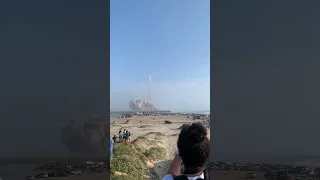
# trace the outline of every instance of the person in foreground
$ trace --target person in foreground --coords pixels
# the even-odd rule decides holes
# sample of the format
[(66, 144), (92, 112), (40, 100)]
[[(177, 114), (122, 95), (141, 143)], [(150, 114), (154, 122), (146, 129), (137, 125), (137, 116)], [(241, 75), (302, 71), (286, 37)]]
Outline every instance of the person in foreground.
[(110, 138), (110, 158), (114, 157), (113, 156), (113, 146), (114, 142), (113, 139)]
[[(210, 139), (207, 132), (207, 129), (199, 123), (194, 123), (190, 125), (183, 125), (178, 140), (177, 144), (178, 150), (169, 168), (167, 175), (163, 177), (163, 180), (209, 180), (209, 175), (206, 169), (207, 163), (209, 159), (210, 147)], [(184, 169), (181, 173), (182, 165), (184, 166)]]

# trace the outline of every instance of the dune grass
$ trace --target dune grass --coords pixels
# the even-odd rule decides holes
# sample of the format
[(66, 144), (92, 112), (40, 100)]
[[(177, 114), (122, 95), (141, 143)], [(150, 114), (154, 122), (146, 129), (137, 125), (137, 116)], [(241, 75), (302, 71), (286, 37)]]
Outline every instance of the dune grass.
[(146, 152), (141, 153), (150, 160), (154, 161), (162, 159), (164, 159), (166, 154), (166, 150), (164, 148), (160, 147), (152, 147), (148, 150), (144, 151)]
[[(145, 177), (150, 175), (150, 170), (147, 165), (147, 162), (160, 160), (164, 159), (166, 154), (166, 150), (162, 147), (158, 146), (153, 140), (149, 140), (146, 138), (137, 138), (134, 142), (128, 143), (118, 142), (114, 144), (114, 153), (113, 157), (110, 162), (111, 180), (141, 180), (148, 179)], [(144, 146), (143, 148), (140, 146)]]

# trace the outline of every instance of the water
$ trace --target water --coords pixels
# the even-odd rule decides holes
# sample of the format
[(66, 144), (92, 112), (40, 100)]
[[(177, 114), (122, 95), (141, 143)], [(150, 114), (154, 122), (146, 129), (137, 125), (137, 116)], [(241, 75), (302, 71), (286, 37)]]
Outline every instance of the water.
[[(110, 118), (113, 118), (111, 119), (120, 117), (123, 115), (120, 113), (110, 113)], [(195, 111), (193, 112), (182, 112), (185, 113), (193, 113), (206, 114), (210, 114), (210, 111)]]
[(121, 116), (121, 113), (110, 113), (110, 118), (117, 118)]
[(200, 114), (204, 114), (209, 115), (210, 113), (210, 111), (188, 111), (186, 112), (180, 112), (183, 113), (189, 113)]

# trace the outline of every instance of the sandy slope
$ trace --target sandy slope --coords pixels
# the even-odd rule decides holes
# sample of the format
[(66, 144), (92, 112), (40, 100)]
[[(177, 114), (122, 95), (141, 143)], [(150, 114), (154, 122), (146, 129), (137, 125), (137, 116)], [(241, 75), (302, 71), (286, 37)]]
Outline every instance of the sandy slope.
[[(119, 130), (128, 129), (133, 135), (132, 140), (138, 137), (145, 137), (151, 140), (156, 140), (160, 146), (164, 147), (167, 151), (166, 158), (158, 162), (153, 162), (153, 168), (157, 176), (160, 180), (166, 173), (176, 150), (176, 146), (177, 140), (181, 125), (187, 123), (198, 122), (189, 118), (185, 116), (139, 116), (137, 117), (122, 119), (112, 119), (110, 127), (110, 136), (118, 135)], [(168, 120), (172, 122), (172, 124), (165, 124), (164, 121)], [(129, 119), (130, 120), (128, 124), (124, 123)]]

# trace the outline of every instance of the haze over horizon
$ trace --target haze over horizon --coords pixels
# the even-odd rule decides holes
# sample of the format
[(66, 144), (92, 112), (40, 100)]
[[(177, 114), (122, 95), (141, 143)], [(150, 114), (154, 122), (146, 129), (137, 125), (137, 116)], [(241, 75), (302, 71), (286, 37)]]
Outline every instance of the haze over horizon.
[(112, 111), (130, 110), (129, 105), (129, 101), (135, 97), (148, 98), (149, 73), (152, 77), (152, 84), (151, 97), (152, 101), (159, 109), (175, 111), (204, 111), (210, 109), (210, 31), (210, 1), (177, 0), (175, 1), (166, 0), (160, 1), (151, 1), (140, 0), (136, 1), (111, 1), (110, 40), (111, 49), (110, 56), (111, 65), (110, 84), (110, 107)]

